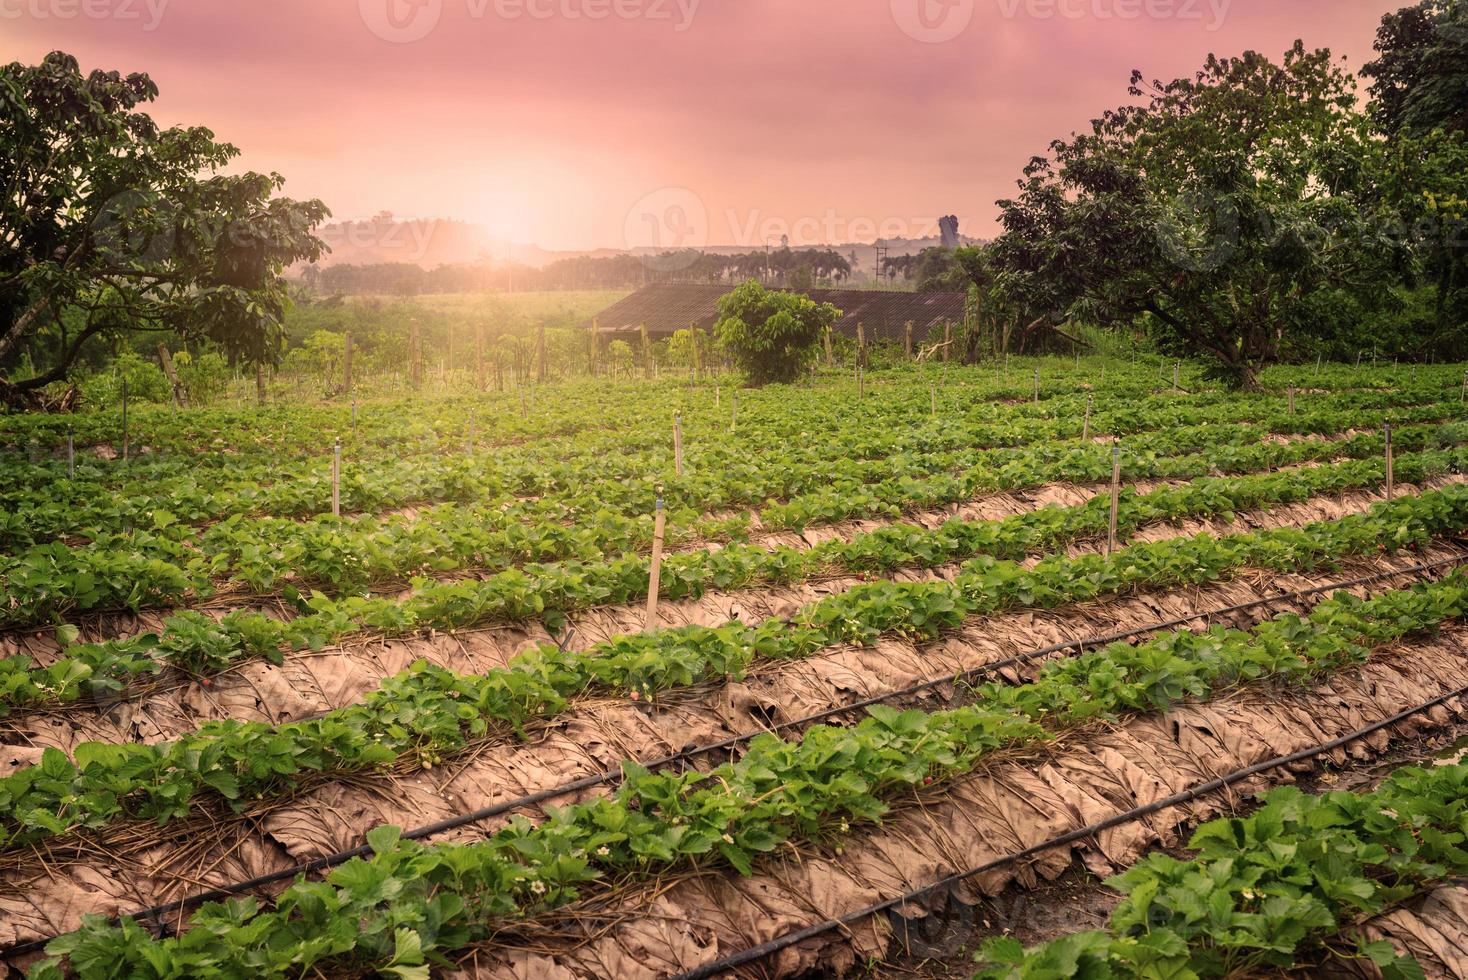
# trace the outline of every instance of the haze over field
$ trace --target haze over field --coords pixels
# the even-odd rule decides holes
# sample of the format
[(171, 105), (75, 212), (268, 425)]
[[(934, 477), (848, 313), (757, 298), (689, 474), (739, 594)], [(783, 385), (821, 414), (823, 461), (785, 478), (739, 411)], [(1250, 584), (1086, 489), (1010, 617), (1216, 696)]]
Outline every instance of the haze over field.
[(205, 124), (246, 151), (238, 167), (282, 172), (292, 197), (324, 199), (338, 219), (364, 219), (386, 209), (402, 217), (450, 217), (481, 226), (490, 238), (556, 250), (717, 244), (757, 249), (788, 234), (792, 245), (935, 237), (938, 215), (957, 213), (967, 234), (984, 237), (994, 232), (994, 200), (1009, 193), (1023, 163), (1057, 135), (1085, 125), (1100, 106), (1118, 104), (1132, 68), (1163, 79), (1193, 72), (1207, 53), (1257, 49), (1275, 56), (1298, 37), (1346, 57), (1353, 71), (1369, 58), (1376, 23), (1395, 3), (1371, 0), (816, 0), (795, 4), (764, 0), (263, 0), (241, 5), (173, 0), (3, 0), (0, 4), (0, 60), (34, 62), (58, 47), (78, 55), (84, 67), (149, 72), (163, 91), (152, 112), (161, 123)]

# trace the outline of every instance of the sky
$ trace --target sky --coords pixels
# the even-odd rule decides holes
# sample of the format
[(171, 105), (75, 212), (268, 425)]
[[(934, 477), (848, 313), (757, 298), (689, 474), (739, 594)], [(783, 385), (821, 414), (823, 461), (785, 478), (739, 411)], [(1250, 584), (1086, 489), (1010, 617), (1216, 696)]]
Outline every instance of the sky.
[(338, 219), (361, 219), (385, 210), (406, 218), (452, 217), (482, 225), (497, 236), (554, 249), (739, 245), (758, 249), (787, 235), (793, 245), (935, 235), (938, 215), (957, 214), (963, 233), (984, 238), (995, 230), (996, 199), (1009, 195), (1027, 159), (1125, 99), (1130, 71), (1165, 79), (1195, 72), (1209, 52), (1233, 54), (1252, 48), (1278, 57), (1297, 38), (1345, 56), (1352, 71), (1368, 60), (1379, 17), (1404, 3), (1369, 0), (0, 0), (0, 61), (35, 62), (55, 48), (75, 54), (85, 68), (148, 72), (162, 92), (149, 111), (162, 124), (204, 125), (243, 150), (237, 169), (280, 172), (290, 197), (323, 199)]

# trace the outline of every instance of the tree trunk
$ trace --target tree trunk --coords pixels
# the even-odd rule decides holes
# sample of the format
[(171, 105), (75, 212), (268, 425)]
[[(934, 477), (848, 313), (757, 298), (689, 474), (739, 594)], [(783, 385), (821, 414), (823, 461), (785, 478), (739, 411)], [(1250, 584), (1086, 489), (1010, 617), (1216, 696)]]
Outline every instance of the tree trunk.
[(160, 343), (157, 349), (159, 361), (163, 371), (172, 388), (172, 393), (175, 404), (180, 409), (187, 408), (187, 399), (183, 387), (177, 374), (173, 360), (167, 346)]

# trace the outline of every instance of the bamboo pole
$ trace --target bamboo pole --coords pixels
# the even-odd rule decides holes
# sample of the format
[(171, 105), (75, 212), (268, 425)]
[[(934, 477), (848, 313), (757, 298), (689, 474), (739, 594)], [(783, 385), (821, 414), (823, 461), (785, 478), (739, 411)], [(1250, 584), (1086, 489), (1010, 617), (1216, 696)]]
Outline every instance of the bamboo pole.
[(1116, 549), (1119, 509), (1119, 499), (1121, 468), (1121, 456), (1120, 443), (1113, 444), (1113, 463), (1107, 555), (1112, 555)]
[(128, 460), (130, 447), (129, 442), (128, 388), (126, 377), (123, 376), (121, 386), (122, 445), (122, 460), (125, 464)]
[(332, 469), (331, 476), (332, 480), (331, 501), (332, 517), (340, 517), (341, 511), (340, 483), (341, 477), (341, 442), (339, 436), (334, 442)]
[(421, 361), (422, 355), (421, 334), (418, 321), (415, 319), (410, 322), (410, 374), (412, 385), (415, 390), (421, 388), (422, 380), (422, 366)]
[(344, 358), (343, 362), (344, 380), (344, 391), (353, 391), (353, 363), (354, 351), (353, 334), (350, 330), (345, 332), (344, 341)]
[(487, 385), (487, 378), (484, 357), (484, 331), (482, 324), (476, 326), (475, 337), (475, 358), (476, 386), (479, 391), (483, 392)]
[(674, 418), (673, 433), (675, 464), (675, 474), (681, 477), (684, 472), (684, 462), (681, 423), (681, 411), (677, 411)]
[(1385, 496), (1387, 500), (1392, 500), (1394, 492), (1394, 457), (1392, 439), (1391, 426), (1388, 422), (1384, 427), (1385, 443)]
[(650, 564), (649, 583), (645, 619), (645, 632), (655, 628), (660, 588), (660, 569), (663, 553), (665, 522), (664, 502), (660, 489), (656, 501), (655, 520)]
[(1084, 418), (1082, 440), (1089, 441), (1090, 435), (1090, 424), (1094, 401), (1094, 394), (1089, 394)]

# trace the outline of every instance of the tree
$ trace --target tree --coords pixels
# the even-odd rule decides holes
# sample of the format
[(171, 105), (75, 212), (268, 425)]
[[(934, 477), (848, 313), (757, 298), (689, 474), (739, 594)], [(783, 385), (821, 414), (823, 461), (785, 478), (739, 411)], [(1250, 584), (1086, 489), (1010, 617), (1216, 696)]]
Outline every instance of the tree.
[(1211, 56), (1197, 75), (1164, 83), (1133, 73), (1129, 94), (1141, 102), (1104, 113), (1087, 133), (1053, 143), (1051, 155), (1030, 161), (1017, 198), (1000, 202), (1004, 232), (990, 247), (990, 272), (1018, 293), (1021, 316), (1074, 318), (1103, 325), (1145, 325), (1163, 348), (1204, 356), (1228, 381), (1255, 388), (1258, 369), (1321, 327), (1312, 306), (1324, 290), (1342, 291), (1368, 305), (1386, 294), (1404, 260), (1405, 243), (1371, 232), (1390, 210), (1375, 195), (1367, 162), (1374, 151), (1368, 120), (1355, 111), (1354, 79), (1335, 65), (1328, 50), (1307, 52), (1298, 41), (1278, 65), (1256, 51), (1226, 60)]
[[(240, 152), (202, 127), (161, 129), (138, 107), (156, 98), (158, 89), (147, 75), (96, 71), (84, 76), (72, 56), (55, 51), (34, 67), (15, 63), (0, 68), (0, 181), (8, 190), (0, 205), (0, 375), (0, 402), (14, 406), (34, 405), (41, 387), (66, 377), (82, 348), (93, 337), (116, 338), (133, 331), (167, 332), (195, 342), (211, 341), (233, 361), (274, 361), (279, 353), (287, 291), (281, 272), (293, 262), (318, 259), (325, 245), (311, 232), (329, 213), (320, 201), (299, 202), (274, 195), (284, 184), (279, 174), (223, 175), (217, 171)], [(24, 362), (36, 365), (34, 376), (14, 379), (15, 368)]]
[(768, 289), (751, 279), (719, 300), (719, 319), (714, 333), (733, 359), (755, 385), (777, 382), (791, 382), (800, 376), (816, 355), (816, 346), (825, 329), (840, 317), (841, 311), (829, 303), (818, 304), (804, 295)]
[(1379, 58), (1363, 67), (1362, 75), (1373, 80), (1370, 86), (1373, 116), (1385, 132), (1422, 135), (1438, 128), (1468, 131), (1468, 5), (1458, 0), (1422, 0), (1418, 4), (1384, 15), (1374, 46)]

